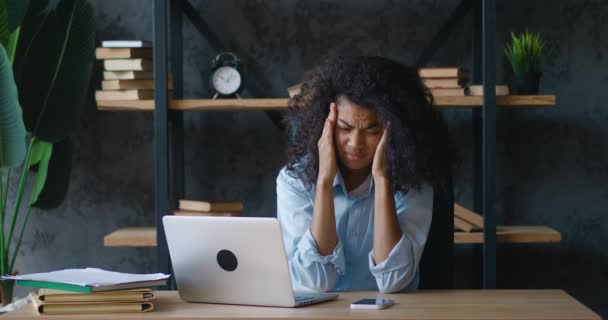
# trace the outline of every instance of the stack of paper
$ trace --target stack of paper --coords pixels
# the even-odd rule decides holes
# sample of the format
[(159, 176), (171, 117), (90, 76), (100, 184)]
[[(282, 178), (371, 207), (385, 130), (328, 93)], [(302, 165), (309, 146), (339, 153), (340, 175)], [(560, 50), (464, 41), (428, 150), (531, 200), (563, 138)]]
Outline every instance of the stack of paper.
[(153, 310), (152, 299), (154, 295), (151, 287), (165, 285), (170, 275), (160, 273), (154, 274), (134, 274), (113, 272), (95, 268), (88, 268), (84, 269), (69, 269), (44, 273), (40, 273), (12, 276), (2, 276), (1, 280), (13, 279), (20, 285), (42, 288), (36, 293), (30, 293), (37, 312), (41, 314), (73, 314), (145, 312)]

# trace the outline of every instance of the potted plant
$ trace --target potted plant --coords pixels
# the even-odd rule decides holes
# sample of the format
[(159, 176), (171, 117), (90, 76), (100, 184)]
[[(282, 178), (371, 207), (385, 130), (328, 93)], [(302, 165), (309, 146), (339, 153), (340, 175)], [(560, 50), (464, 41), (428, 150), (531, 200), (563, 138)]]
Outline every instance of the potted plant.
[[(0, 274), (15, 274), (15, 263), (30, 214), (32, 208), (47, 209), (56, 208), (62, 203), (66, 193), (71, 169), (71, 146), (70, 137), (76, 126), (85, 104), (94, 61), (95, 39), (95, 29), (92, 7), (83, 0), (63, 0), (51, 3), (47, 0), (0, 0), (0, 232)], [(0, 300), (3, 306), (12, 301), (14, 281), (0, 281)], [(16, 195), (9, 200), (8, 188), (18, 182)], [(34, 181), (28, 181), (29, 172), (33, 172)], [(20, 169), (19, 174), (11, 175), (11, 170)], [(32, 186), (27, 195), (25, 191), (28, 185)]]
[(511, 92), (514, 94), (537, 94), (539, 89), (539, 84), (541, 76), (541, 55), (544, 44), (539, 33), (531, 33), (527, 31), (516, 35), (511, 31), (511, 42), (506, 45), (505, 50), (505, 54), (513, 70), (513, 76), (511, 86)]

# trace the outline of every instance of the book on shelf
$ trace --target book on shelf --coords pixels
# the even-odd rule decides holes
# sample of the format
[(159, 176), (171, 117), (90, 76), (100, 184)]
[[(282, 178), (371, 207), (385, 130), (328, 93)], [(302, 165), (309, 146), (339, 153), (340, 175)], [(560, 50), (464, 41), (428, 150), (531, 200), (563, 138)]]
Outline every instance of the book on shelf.
[(422, 78), (423, 82), (427, 88), (432, 89), (436, 89), (457, 88), (466, 87), (466, 81), (462, 79), (456, 78)]
[(10, 276), (6, 275), (0, 277), (3, 280), (15, 280), (18, 285), (40, 288), (79, 292), (99, 292), (161, 286), (166, 285), (166, 279), (171, 276), (162, 273), (150, 274), (137, 274), (114, 272), (96, 268), (86, 268), (84, 269), (67, 269), (49, 272)]
[(43, 288), (38, 290), (38, 298), (43, 302), (51, 303), (66, 302), (93, 302), (116, 301), (147, 301), (154, 298), (154, 291), (149, 288), (100, 292), (84, 293), (52, 289)]
[(239, 216), (242, 214), (239, 212), (218, 212), (214, 211), (212, 212), (198, 211), (186, 210), (178, 209), (173, 211), (173, 214), (179, 216), (215, 216), (234, 217)]
[(125, 313), (129, 313), (148, 312), (153, 310), (153, 303), (150, 301), (116, 301), (94, 302), (46, 302), (40, 300), (37, 293), (31, 292), (29, 295), (32, 301), (32, 304), (35, 310), (38, 315), (57, 315), (80, 314), (102, 314)]
[(478, 227), (477, 227), (470, 223), (456, 216), (454, 216), (454, 226), (456, 230), (465, 231), (463, 232), (479, 231), (482, 229)]
[[(102, 90), (118, 90), (137, 89), (141, 89), (154, 90), (154, 80), (150, 79), (134, 79), (130, 80), (102, 80)], [(170, 79), (167, 83), (168, 90), (173, 90), (173, 83)]]
[(468, 78), (468, 72), (460, 67), (424, 67), (418, 69), (419, 76), (422, 78), (453, 78), (464, 79)]
[(103, 90), (99, 90), (95, 92), (95, 99), (98, 101), (105, 100), (103, 101), (112, 100), (141, 100), (154, 99), (154, 90), (133, 89), (129, 90), (109, 90), (107, 91)]
[(465, 88), (449, 88), (447, 89), (429, 89), (432, 95), (435, 96), (464, 96), (466, 95)]
[(216, 202), (206, 201), (184, 200), (179, 200), (179, 209), (182, 210), (192, 211), (215, 212), (243, 212), (243, 206), (242, 202), (235, 202), (237, 201), (229, 202)]
[(152, 46), (152, 42), (147, 40), (106, 40), (102, 41), (102, 47), (111, 48), (151, 48)]
[(107, 71), (151, 71), (153, 68), (153, 62), (148, 59), (144, 59), (138, 58), (140, 59), (109, 59), (103, 61), (104, 65), (104, 69)]
[(109, 48), (99, 47), (95, 49), (96, 58), (100, 60), (109, 59), (127, 59), (140, 58), (153, 60), (153, 52), (151, 48)]
[(475, 212), (464, 207), (456, 203), (454, 205), (454, 216), (459, 218), (471, 224), (477, 228), (482, 229), (483, 229), (483, 217)]
[[(103, 78), (106, 80), (122, 80), (143, 79), (153, 79), (154, 77), (153, 72), (145, 71), (103, 71)], [(171, 76), (168, 77), (171, 78)]]
[(300, 92), (302, 84), (300, 84), (302, 83), (291, 86), (286, 90), (288, 90), (288, 94), (290, 98), (292, 98)]
[[(468, 88), (468, 94), (472, 96), (483, 96), (483, 85), (470, 85)], [(506, 85), (496, 85), (495, 93), (497, 97), (498, 96), (509, 95), (509, 87)]]

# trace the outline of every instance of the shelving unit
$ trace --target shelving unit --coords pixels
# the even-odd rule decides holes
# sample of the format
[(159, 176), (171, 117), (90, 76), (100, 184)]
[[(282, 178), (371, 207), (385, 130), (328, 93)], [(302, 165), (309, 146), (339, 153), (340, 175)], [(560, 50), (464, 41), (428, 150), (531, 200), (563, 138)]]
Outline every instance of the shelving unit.
[[(155, 100), (131, 101), (104, 101), (98, 103), (98, 109), (105, 111), (154, 111), (155, 153), (155, 208), (156, 226), (148, 227), (119, 229), (104, 237), (104, 245), (112, 247), (156, 247), (158, 255), (158, 272), (169, 273), (171, 269), (164, 231), (161, 224), (162, 217), (170, 211), (184, 195), (184, 148), (183, 111), (234, 111), (238, 110), (267, 111), (275, 123), (278, 116), (275, 112), (287, 108), (288, 99), (234, 99), (222, 100), (200, 99), (183, 99), (182, 56), (182, 13), (187, 16), (197, 30), (207, 37), (208, 42), (217, 48), (225, 48), (187, 0), (169, 1), (170, 9), (167, 0), (154, 0), (154, 60)], [(473, 14), (473, 59), (472, 80), (474, 84), (484, 84), (484, 96), (446, 97), (435, 97), (435, 105), (442, 108), (459, 108), (470, 109), (473, 125), (474, 153), (474, 211), (484, 213), (484, 233), (454, 232), (454, 244), (483, 244), (483, 287), (489, 289), (496, 288), (496, 243), (547, 243), (561, 241), (561, 236), (558, 231), (542, 226), (497, 226), (494, 207), (495, 191), (496, 108), (546, 107), (556, 104), (556, 97), (552, 95), (524, 96), (494, 96), (496, 56), (496, 11), (495, 0), (462, 0), (418, 60), (417, 66), (425, 66), (431, 56), (449, 37), (454, 27), (470, 10)], [(167, 93), (167, 47), (171, 48), (171, 66), (174, 82), (173, 100), (169, 99)], [(167, 41), (169, 21), (170, 22), (171, 44)], [(172, 150), (169, 154), (169, 143)]]
[[(264, 99), (193, 99), (169, 100), (169, 109), (181, 111), (226, 111), (249, 110), (282, 110), (287, 108), (289, 99), (285, 98), (268, 98)], [(502, 107), (545, 107), (555, 105), (556, 99), (555, 95), (531, 95), (521, 96), (513, 95), (511, 96), (500, 96), (496, 97), (496, 105)], [(154, 100), (120, 100), (118, 101), (99, 101), (97, 105), (99, 110), (104, 111), (154, 111)], [(443, 108), (473, 108), (482, 107), (483, 103), (483, 99), (481, 96), (445, 97), (435, 97), (435, 106)]]
[[(548, 227), (542, 226), (497, 226), (497, 243), (549, 243), (561, 241), (561, 234), (557, 231)], [(152, 225), (151, 227), (131, 228), (125, 228), (117, 230), (104, 237), (104, 246), (109, 247), (156, 247), (157, 243), (156, 230)], [(483, 243), (483, 232), (454, 232), (454, 243), (459, 244), (479, 244)]]

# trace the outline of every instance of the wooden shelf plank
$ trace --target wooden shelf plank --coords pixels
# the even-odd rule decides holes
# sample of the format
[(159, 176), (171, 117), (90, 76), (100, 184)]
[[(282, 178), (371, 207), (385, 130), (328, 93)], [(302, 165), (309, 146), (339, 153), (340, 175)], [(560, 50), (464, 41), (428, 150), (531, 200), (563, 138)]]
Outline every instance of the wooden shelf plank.
[[(556, 105), (556, 95), (511, 95), (509, 96), (496, 96), (496, 102), (497, 106), (506, 107), (539, 107)], [(483, 97), (479, 96), (449, 97), (434, 97), (436, 107), (464, 107), (468, 108), (477, 107), (481, 107), (483, 102)]]
[[(250, 110), (282, 110), (287, 108), (289, 99), (278, 98), (280, 99), (271, 98), (273, 99), (196, 99), (170, 100), (170, 109), (174, 110), (189, 111), (227, 111)], [(141, 100), (119, 101), (97, 101), (98, 110), (103, 111), (153, 111), (154, 107), (154, 100)]]
[[(497, 243), (549, 243), (561, 241), (561, 234), (555, 230), (545, 226), (497, 226)], [(156, 229), (153, 227), (132, 227), (117, 230), (104, 237), (104, 246), (109, 247), (154, 247), (157, 245), (156, 238)], [(457, 244), (466, 244), (483, 243), (483, 232), (454, 232), (454, 242)]]
[[(561, 233), (555, 230), (545, 226), (497, 226), (497, 243), (544, 243), (561, 242)], [(466, 244), (483, 243), (483, 232), (454, 232), (454, 243), (459, 244)]]
[[(268, 99), (194, 99), (170, 100), (170, 109), (174, 110), (189, 111), (226, 111), (249, 110), (281, 110), (286, 109), (289, 101), (287, 98), (272, 98)], [(503, 107), (537, 107), (550, 106), (556, 104), (556, 97), (553, 95), (533, 95), (529, 96), (496, 96), (497, 105)], [(98, 110), (103, 111), (153, 111), (154, 105), (154, 100), (137, 100), (123, 101), (119, 100), (117, 101), (97, 101)], [(435, 106), (443, 108), (473, 108), (482, 106), (482, 96), (447, 97), (443, 97), (435, 97)]]
[(283, 98), (269, 98), (265, 99), (201, 99), (179, 100), (173, 100), (171, 103), (171, 108), (177, 110), (220, 111), (254, 110), (279, 110), (286, 109), (289, 101), (289, 99)]
[(104, 246), (109, 247), (157, 247), (156, 231), (155, 227), (131, 227), (129, 228), (119, 229), (109, 234), (104, 237)]

